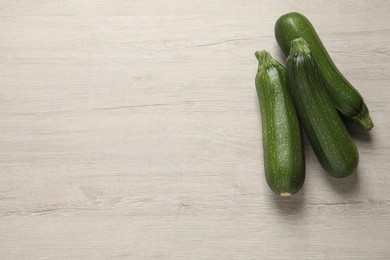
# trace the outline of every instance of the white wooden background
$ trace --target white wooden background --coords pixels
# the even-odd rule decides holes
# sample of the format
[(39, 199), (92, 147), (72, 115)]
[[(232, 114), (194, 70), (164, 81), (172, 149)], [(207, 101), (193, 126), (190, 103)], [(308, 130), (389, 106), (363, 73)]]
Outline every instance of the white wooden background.
[[(228, 0), (224, 1), (154, 0), (111, 1), (107, 0), (0, 0), (0, 259), (268, 259), (390, 259), (390, 143), (389, 138), (390, 90), (390, 1), (304, 1)], [(356, 174), (341, 180), (331, 179), (320, 166), (310, 147), (306, 144), (307, 177), (303, 189), (294, 198), (282, 199), (271, 193), (264, 179), (260, 116), (254, 84), (257, 64), (254, 52), (265, 48), (281, 61), (283, 57), (273, 36), (273, 26), (279, 16), (290, 11), (301, 11), (312, 21), (337, 65), (365, 98), (375, 124), (373, 131), (367, 134), (355, 127), (349, 128), (360, 152), (360, 163)]]

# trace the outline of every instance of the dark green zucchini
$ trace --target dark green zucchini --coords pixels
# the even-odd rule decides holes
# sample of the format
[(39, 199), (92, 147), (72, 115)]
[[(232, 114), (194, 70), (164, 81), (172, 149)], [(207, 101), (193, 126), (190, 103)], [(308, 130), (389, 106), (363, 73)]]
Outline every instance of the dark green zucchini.
[(291, 48), (286, 63), (286, 68), (289, 82), (296, 109), (302, 125), (315, 153), (321, 164), (331, 176), (339, 178), (348, 176), (356, 169), (358, 162), (358, 153), (356, 147), (336, 110), (323, 86), (318, 70), (316, 62), (312, 55), (308, 45), (304, 39), (299, 38), (291, 41)]
[(284, 67), (280, 64), (266, 51), (262, 51), (255, 54), (259, 62), (256, 78), (256, 88), (260, 105), (262, 124), (262, 133), (264, 156), (264, 167), (266, 180), (269, 186), (274, 192), (283, 196), (288, 196), (297, 192), (303, 184), (305, 177), (305, 167), (300, 125), (298, 119), (291, 94), (288, 89), (286, 73)]
[(288, 55), (290, 51), (291, 41), (297, 38), (303, 38), (308, 44), (317, 63), (320, 74), (324, 81), (326, 89), (334, 105), (340, 113), (363, 127), (364, 129), (369, 130), (374, 126), (369, 115), (368, 109), (362, 97), (359, 93), (347, 80), (338, 69), (333, 62), (324, 46), (311, 23), (306, 17), (301, 14), (293, 12), (284, 15), (279, 18), (275, 25), (275, 34), (277, 42), (286, 56)]

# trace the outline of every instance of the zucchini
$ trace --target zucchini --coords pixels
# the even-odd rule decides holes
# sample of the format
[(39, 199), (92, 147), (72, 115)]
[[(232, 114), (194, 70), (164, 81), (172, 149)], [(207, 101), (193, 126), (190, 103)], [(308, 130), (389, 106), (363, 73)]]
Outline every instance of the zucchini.
[(361, 126), (366, 130), (370, 130), (373, 126), (372, 120), (369, 115), (368, 109), (362, 97), (359, 93), (348, 81), (342, 74), (335, 65), (321, 41), (313, 26), (307, 18), (301, 14), (295, 12), (291, 13), (288, 13), (280, 17), (275, 24), (275, 33), (276, 39), (283, 52), (287, 57), (290, 51), (291, 41), (297, 38), (304, 38), (310, 47), (313, 56), (316, 60), (320, 74), (324, 81), (326, 90), (331, 98), (334, 105), (340, 113)]
[(291, 94), (288, 89), (286, 72), (283, 66), (279, 63), (266, 51), (255, 52), (255, 54), (259, 62), (256, 78), (256, 89), (259, 101), (262, 121), (262, 133), (264, 156), (264, 167), (266, 180), (269, 186), (274, 192), (283, 196), (288, 196), (299, 191), (303, 184), (305, 177), (305, 167), (304, 156), (300, 125), (298, 119)]
[(291, 48), (286, 63), (286, 67), (287, 75), (295, 105), (300, 121), (315, 153), (321, 164), (331, 176), (339, 178), (348, 176), (356, 169), (358, 162), (358, 153), (356, 147), (351, 138), (337, 111), (331, 101), (324, 87), (320, 77), (316, 62), (306, 41), (301, 38), (291, 41)]

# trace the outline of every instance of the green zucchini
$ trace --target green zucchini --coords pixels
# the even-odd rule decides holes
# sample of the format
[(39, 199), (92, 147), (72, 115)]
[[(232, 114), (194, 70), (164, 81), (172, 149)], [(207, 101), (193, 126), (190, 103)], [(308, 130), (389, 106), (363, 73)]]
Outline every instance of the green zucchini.
[(299, 191), (303, 184), (305, 177), (305, 164), (300, 125), (298, 119), (291, 94), (288, 89), (286, 72), (283, 66), (279, 63), (266, 51), (255, 52), (255, 54), (259, 62), (256, 78), (256, 86), (260, 107), (262, 123), (262, 133), (264, 156), (264, 167), (266, 180), (269, 186), (274, 192), (283, 196), (288, 196)]
[(331, 98), (334, 105), (340, 113), (349, 118), (354, 122), (362, 126), (364, 129), (369, 130), (374, 126), (369, 115), (368, 109), (362, 97), (359, 93), (347, 80), (338, 69), (335, 65), (321, 41), (313, 26), (307, 18), (301, 14), (294, 12), (292, 13), (288, 13), (280, 17), (275, 24), (275, 34), (277, 42), (286, 56), (287, 57), (290, 51), (291, 41), (297, 38), (304, 38), (308, 44), (317, 63), (320, 74), (324, 81), (326, 90)]
[(302, 37), (292, 41), (290, 51), (286, 63), (286, 67), (287, 75), (295, 105), (300, 121), (315, 153), (321, 164), (331, 176), (339, 178), (348, 176), (356, 169), (358, 162), (358, 153), (356, 147), (351, 138), (337, 111), (331, 101), (324, 87), (320, 77), (316, 62), (306, 41)]

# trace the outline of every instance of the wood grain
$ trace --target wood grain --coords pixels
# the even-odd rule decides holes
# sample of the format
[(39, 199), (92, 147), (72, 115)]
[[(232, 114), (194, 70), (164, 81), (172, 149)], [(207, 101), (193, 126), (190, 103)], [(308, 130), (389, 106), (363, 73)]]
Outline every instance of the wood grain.
[[(349, 259), (390, 259), (390, 201), (387, 196), (390, 183), (389, 98), (390, 64), (389, 60), (390, 4), (385, 1), (298, 1), (242, 1), (151, 1), (1, 0), (0, 9), (0, 259)], [(275, 197), (266, 185), (263, 171), (260, 115), (254, 85), (257, 62), (253, 53), (264, 48), (281, 61), (283, 57), (273, 36), (274, 21), (288, 11), (299, 11), (308, 16), (318, 31), (338, 67), (363, 95), (376, 125), (372, 132), (366, 133), (351, 125), (350, 130), (359, 150), (360, 162), (357, 173), (343, 180), (332, 179), (323, 171), (306, 141), (307, 177), (302, 191), (290, 200)]]

